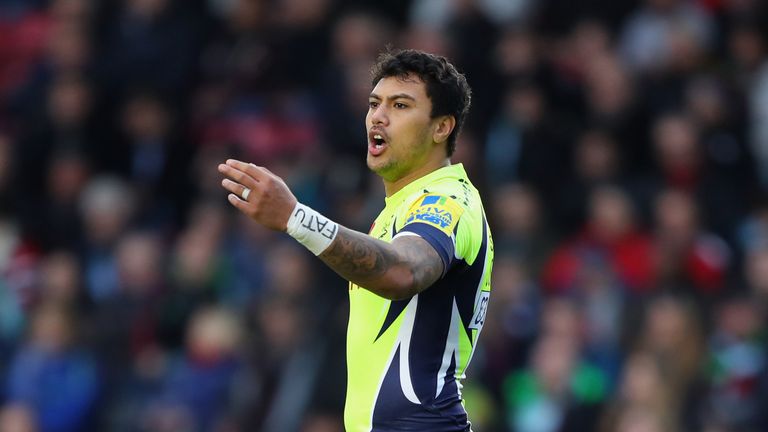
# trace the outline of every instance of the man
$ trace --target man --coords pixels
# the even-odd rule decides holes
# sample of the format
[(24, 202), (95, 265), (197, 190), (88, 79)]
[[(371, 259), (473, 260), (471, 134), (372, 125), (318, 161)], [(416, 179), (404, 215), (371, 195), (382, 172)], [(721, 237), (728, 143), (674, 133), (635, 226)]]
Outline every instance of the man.
[(348, 385), (345, 412), (346, 431), (470, 431), (470, 425), (462, 402), (460, 381), (471, 358), (485, 318), (489, 296), (493, 246), (479, 194), (468, 179), (462, 165), (449, 162), (470, 103), (470, 90), (464, 77), (444, 58), (413, 50), (383, 53), (373, 70), (373, 85), (366, 122), (368, 136), (367, 165), (383, 179), (386, 195), (385, 206), (368, 235), (345, 228), (298, 202), (282, 180), (264, 168), (230, 159), (218, 169), (229, 178), (222, 181), (231, 204), (264, 226), (289, 233), (349, 282), (350, 316), (347, 341)]

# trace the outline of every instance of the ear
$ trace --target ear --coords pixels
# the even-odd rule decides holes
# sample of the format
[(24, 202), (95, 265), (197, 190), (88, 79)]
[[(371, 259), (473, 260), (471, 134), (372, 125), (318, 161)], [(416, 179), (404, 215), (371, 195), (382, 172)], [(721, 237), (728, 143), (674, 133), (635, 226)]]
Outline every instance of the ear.
[(454, 129), (456, 122), (455, 117), (451, 115), (445, 115), (438, 118), (434, 120), (433, 141), (437, 143), (442, 143), (446, 141)]

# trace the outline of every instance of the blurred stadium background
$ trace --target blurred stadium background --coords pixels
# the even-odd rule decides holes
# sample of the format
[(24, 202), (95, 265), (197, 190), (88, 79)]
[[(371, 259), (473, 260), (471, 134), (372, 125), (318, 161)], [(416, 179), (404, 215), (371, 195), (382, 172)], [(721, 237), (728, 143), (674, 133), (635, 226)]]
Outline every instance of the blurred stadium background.
[(284, 177), (301, 200), (347, 226), (364, 231), (382, 206), (383, 187), (364, 167), (364, 116), (370, 84), (367, 69), (385, 44), (446, 54), (465, 72), (474, 91), (473, 107), (456, 154), (483, 192), (497, 247), (491, 310), (464, 391), (475, 431), (768, 432), (768, 75), (768, 2), (751, 0), (1, 0), (0, 17), (0, 431), (234, 432), (243, 431), (339, 432), (344, 393), (345, 284), (289, 238), (260, 229), (228, 208), (215, 166), (229, 156), (262, 164)]

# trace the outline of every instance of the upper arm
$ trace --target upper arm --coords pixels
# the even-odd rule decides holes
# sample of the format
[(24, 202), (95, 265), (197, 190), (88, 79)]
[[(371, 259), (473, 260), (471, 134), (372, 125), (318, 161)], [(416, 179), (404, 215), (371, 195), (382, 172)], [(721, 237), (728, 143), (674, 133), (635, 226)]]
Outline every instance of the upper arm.
[(444, 274), (445, 266), (443, 260), (437, 251), (428, 241), (417, 235), (400, 235), (392, 241), (392, 245), (396, 250), (402, 261), (406, 263), (409, 267), (413, 276), (413, 287), (417, 293), (422, 291), (430, 286), (434, 283)]

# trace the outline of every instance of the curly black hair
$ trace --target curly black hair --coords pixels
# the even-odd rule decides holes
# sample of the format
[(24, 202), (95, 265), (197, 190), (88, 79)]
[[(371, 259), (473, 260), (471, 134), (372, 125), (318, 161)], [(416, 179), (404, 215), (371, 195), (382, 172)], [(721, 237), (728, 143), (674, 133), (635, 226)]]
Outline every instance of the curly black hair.
[(409, 49), (405, 50), (388, 50), (380, 54), (377, 61), (371, 69), (373, 87), (382, 79), (388, 77), (398, 77), (403, 78), (411, 74), (419, 77), (426, 85), (426, 92), (432, 103), (431, 117), (434, 118), (445, 115), (450, 115), (455, 118), (456, 124), (447, 141), (446, 151), (449, 157), (454, 153), (457, 139), (471, 104), (471, 90), (464, 75), (457, 70), (445, 57), (416, 50)]

